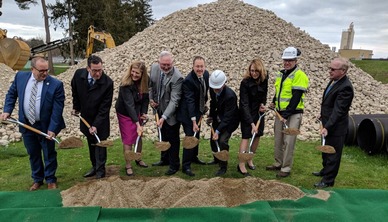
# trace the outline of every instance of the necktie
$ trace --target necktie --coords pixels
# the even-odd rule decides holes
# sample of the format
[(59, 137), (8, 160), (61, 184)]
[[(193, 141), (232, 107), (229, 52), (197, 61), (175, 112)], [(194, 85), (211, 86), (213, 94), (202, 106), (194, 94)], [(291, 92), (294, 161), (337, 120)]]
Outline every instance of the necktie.
[(325, 92), (325, 97), (331, 89), (334, 84), (334, 80), (328, 87)]
[(89, 87), (93, 86), (94, 84), (94, 80), (95, 79), (91, 78), (89, 80)]
[(35, 122), (35, 115), (36, 111), (35, 107), (36, 99), (38, 88), (38, 81), (35, 80), (33, 84), (33, 86), (31, 91), (31, 95), (29, 101), (29, 106), (28, 110), (27, 117), (31, 125), (33, 125)]
[(164, 73), (161, 73), (160, 78), (159, 90), (158, 99), (159, 104), (160, 103), (161, 95), (162, 94), (163, 82), (165, 75)]
[(203, 77), (199, 78), (200, 84), (200, 104), (199, 109), (202, 114), (203, 114), (205, 105), (205, 94), (206, 88), (203, 78), (201, 78)]

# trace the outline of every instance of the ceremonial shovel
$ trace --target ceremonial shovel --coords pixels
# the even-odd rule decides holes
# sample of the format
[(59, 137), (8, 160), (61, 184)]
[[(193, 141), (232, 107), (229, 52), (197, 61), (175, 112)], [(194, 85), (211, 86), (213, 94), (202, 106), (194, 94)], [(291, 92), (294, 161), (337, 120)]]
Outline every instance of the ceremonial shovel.
[[(95, 132), (93, 133), (97, 141), (96, 146), (105, 147), (113, 146), (113, 142), (111, 141), (101, 141), (96, 133)], [(76, 114), (72, 114), (75, 116), (79, 117), (82, 122), (90, 129), (91, 127), (91, 125), (82, 117), (80, 113)]]
[[(336, 153), (336, 151), (333, 146), (327, 145), (325, 145), (325, 136), (323, 135), (321, 135), (322, 140), (322, 144), (321, 146), (317, 146), (316, 149), (324, 153), (332, 154)], [(322, 130), (323, 127), (321, 121), (320, 124), (320, 129)]]
[[(168, 150), (171, 146), (172, 145), (168, 142), (162, 141), (162, 137), (161, 130), (159, 126), (157, 126), (158, 131), (159, 141), (155, 141), (154, 144), (156, 149), (160, 151), (164, 151)], [(159, 121), (159, 117), (157, 112), (155, 112), (156, 124)]]
[[(183, 147), (186, 149), (192, 149), (198, 145), (199, 141), (196, 137), (197, 131), (196, 133), (195, 131), (193, 136), (185, 136), (182, 142)], [(202, 115), (199, 120), (198, 126), (200, 126), (202, 118)]]
[[(248, 161), (252, 159), (255, 153), (251, 152), (251, 147), (255, 138), (256, 134), (257, 133), (254, 133), (250, 141), (249, 148), (248, 146), (248, 151), (243, 153), (239, 153), (238, 157), (240, 161)], [(259, 113), (259, 118), (256, 124), (256, 131), (258, 130), (260, 125), (261, 119), (263, 117), (269, 112), (267, 111), (260, 115)]]
[[(222, 161), (227, 161), (229, 158), (229, 152), (227, 150), (223, 150), (221, 151), (217, 140), (215, 140), (215, 141), (217, 148), (218, 152), (213, 152), (213, 155), (218, 159)], [(213, 128), (211, 126), (211, 132), (213, 136), (215, 133)]]
[(300, 130), (295, 128), (289, 128), (286, 123), (282, 121), (283, 119), (283, 118), (276, 110), (275, 108), (274, 111), (277, 116), (282, 123), (283, 123), (284, 129), (282, 132), (287, 135), (296, 135), (300, 134)]
[[(134, 150), (135, 151), (127, 150), (125, 152), (125, 158), (129, 160), (129, 161), (134, 160), (140, 160), (142, 156), (142, 153), (137, 153), (137, 150), (139, 142), (141, 138), (142, 134), (138, 134), (135, 145)], [(145, 124), (148, 120), (149, 119), (147, 119), (142, 122), (142, 126), (146, 125)]]

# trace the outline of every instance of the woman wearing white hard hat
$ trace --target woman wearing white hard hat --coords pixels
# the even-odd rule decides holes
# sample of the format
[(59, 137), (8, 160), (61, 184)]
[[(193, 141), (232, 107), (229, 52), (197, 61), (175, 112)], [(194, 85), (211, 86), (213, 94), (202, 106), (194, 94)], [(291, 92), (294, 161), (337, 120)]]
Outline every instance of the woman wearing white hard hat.
[[(215, 70), (211, 75), (209, 79), (209, 85), (212, 90), (210, 90), (211, 101), (210, 102), (210, 111), (209, 116), (207, 120), (208, 124), (212, 123), (212, 127), (216, 133), (212, 135), (211, 146), (213, 153), (218, 151), (215, 141), (218, 141), (221, 151), (225, 150), (229, 151), (229, 146), (228, 142), (230, 138), (232, 133), (236, 130), (239, 124), (239, 114), (237, 102), (237, 97), (235, 92), (225, 84), (227, 80), (227, 78), (224, 72), (220, 70)], [(227, 161), (222, 161), (220, 160), (218, 161), (220, 169), (215, 173), (216, 176), (220, 176), (226, 173), (227, 167)]]
[(307, 90), (309, 81), (307, 76), (297, 65), (297, 60), (301, 53), (296, 47), (288, 47), (283, 52), (282, 56), (284, 69), (277, 73), (274, 86), (275, 86), (275, 94), (270, 106), (278, 111), (282, 118), (275, 118), (274, 133), (275, 138), (274, 155), (275, 162), (271, 165), (266, 167), (266, 170), (280, 171), (275, 175), (281, 178), (290, 176), (292, 167), (294, 150), (296, 139), (296, 135), (287, 135), (282, 133), (284, 123), (286, 123), (289, 128), (299, 129), (302, 121), (302, 117), (304, 109), (305, 94)]

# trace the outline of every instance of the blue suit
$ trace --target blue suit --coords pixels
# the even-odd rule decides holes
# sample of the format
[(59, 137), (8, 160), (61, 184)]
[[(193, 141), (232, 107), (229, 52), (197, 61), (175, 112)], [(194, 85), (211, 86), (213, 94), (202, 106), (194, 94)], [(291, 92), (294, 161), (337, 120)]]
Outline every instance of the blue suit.
[[(28, 153), (30, 157), (30, 163), (34, 182), (40, 183), (45, 179), (47, 183), (52, 183), (56, 182), (55, 174), (57, 167), (57, 155), (54, 141), (45, 139), (44, 136), (39, 135), (21, 126), (19, 129), (23, 136), (23, 140)], [(62, 116), (63, 112), (65, 97), (63, 83), (55, 78), (48, 75), (43, 82), (41, 97), (40, 112), (40, 121), (34, 123), (32, 126), (37, 129), (43, 132), (52, 131), (57, 135), (65, 126), (64, 120)], [(19, 105), (18, 118), (20, 122), (28, 123), (23, 107), (25, 90), (29, 79), (31, 78), (32, 72), (18, 72), (16, 75), (14, 80), (7, 93), (4, 106), (4, 112), (12, 114), (14, 108), (17, 100), (19, 97)], [(44, 166), (42, 159), (42, 152), (43, 150)]]

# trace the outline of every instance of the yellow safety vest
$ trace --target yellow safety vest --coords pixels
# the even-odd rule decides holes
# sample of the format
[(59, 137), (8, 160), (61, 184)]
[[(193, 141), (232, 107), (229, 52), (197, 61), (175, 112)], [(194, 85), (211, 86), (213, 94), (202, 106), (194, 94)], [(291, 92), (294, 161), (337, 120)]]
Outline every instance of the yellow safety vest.
[[(276, 94), (275, 95), (275, 106), (279, 111), (286, 110), (292, 97), (292, 90), (294, 89), (298, 90), (307, 91), (308, 85), (309, 80), (307, 76), (303, 71), (298, 68), (296, 68), (293, 72), (289, 74), (287, 78), (282, 82), (283, 72), (278, 72), (276, 76), (275, 85)], [(298, 104), (296, 108), (298, 110), (304, 110), (304, 101), (305, 93), (303, 93), (301, 99)]]

